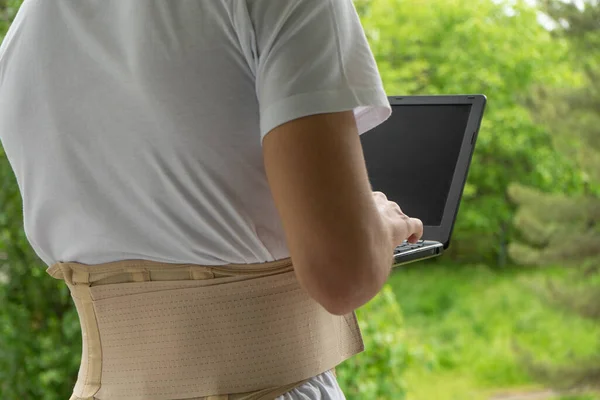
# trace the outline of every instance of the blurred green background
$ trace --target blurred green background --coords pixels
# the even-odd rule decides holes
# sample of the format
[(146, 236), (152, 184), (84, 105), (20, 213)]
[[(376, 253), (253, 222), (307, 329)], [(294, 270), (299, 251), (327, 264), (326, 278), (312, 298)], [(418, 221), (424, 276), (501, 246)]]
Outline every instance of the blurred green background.
[[(389, 95), (485, 93), (489, 99), (450, 251), (438, 260), (396, 269), (382, 293), (358, 312), (368, 350), (339, 367), (337, 376), (349, 399), (439, 400), (462, 399), (600, 399), (600, 5), (598, 1), (438, 0), (354, 0)], [(63, 400), (69, 398), (78, 370), (82, 341), (77, 317), (66, 286), (46, 275), (43, 264), (32, 251), (23, 233), (21, 199), (14, 177), (0, 145), (0, 400), (34, 399)], [(0, 39), (4, 36), (22, 1), (0, 0)]]

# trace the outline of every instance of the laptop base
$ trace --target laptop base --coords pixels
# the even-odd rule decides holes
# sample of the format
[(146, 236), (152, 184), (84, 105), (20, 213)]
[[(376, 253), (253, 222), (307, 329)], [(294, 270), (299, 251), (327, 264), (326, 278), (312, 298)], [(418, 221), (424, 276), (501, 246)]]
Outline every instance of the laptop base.
[(399, 266), (426, 259), (437, 257), (443, 254), (444, 248), (442, 243), (435, 241), (420, 241), (417, 245), (412, 245), (406, 242), (402, 245), (396, 248), (394, 256), (393, 267)]

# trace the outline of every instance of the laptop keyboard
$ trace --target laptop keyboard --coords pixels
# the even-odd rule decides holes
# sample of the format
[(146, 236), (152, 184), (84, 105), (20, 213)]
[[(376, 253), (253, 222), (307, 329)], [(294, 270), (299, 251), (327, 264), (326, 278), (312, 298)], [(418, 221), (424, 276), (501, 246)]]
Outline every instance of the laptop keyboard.
[(400, 254), (405, 252), (423, 247), (424, 243), (424, 241), (422, 240), (414, 244), (405, 241), (404, 243), (398, 246), (394, 249), (394, 255)]

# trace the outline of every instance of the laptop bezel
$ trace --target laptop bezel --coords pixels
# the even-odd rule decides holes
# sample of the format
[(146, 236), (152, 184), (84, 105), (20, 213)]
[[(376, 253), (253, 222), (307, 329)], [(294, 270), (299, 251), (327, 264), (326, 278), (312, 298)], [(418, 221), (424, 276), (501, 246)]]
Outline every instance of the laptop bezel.
[(437, 226), (424, 226), (423, 240), (437, 241), (443, 244), (444, 250), (448, 248), (463, 194), (476, 143), (479, 133), (487, 101), (486, 95), (480, 94), (472, 95), (433, 95), (411, 96), (387, 96), (391, 106), (414, 105), (471, 105), (469, 119), (465, 130), (457, 163), (451, 184), (450, 190), (443, 213), (441, 224)]

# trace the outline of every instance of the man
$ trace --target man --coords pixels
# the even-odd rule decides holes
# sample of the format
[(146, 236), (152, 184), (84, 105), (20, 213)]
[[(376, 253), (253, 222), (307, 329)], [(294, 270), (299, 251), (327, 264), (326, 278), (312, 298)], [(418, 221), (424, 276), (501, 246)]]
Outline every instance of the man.
[[(51, 273), (69, 284), (81, 318), (84, 335), (84, 360), (72, 399), (153, 398), (210, 398), (251, 398), (269, 385), (278, 388), (283, 399), (344, 399), (331, 368), (361, 349), (360, 336), (352, 326), (352, 312), (375, 296), (389, 276), (393, 248), (407, 238), (413, 242), (422, 236), (422, 222), (405, 216), (383, 193), (371, 193), (358, 136), (384, 121), (391, 111), (377, 67), (351, 0), (59, 0), (49, 1), (25, 0), (0, 50), (0, 137), (23, 195), (25, 231), (30, 242)], [(209, 285), (196, 293), (194, 299), (210, 293), (211, 304), (235, 303), (260, 324), (238, 326), (229, 306), (213, 316), (194, 319), (190, 310), (185, 321), (197, 321), (191, 329), (179, 320), (163, 320), (145, 332), (142, 321), (126, 332), (137, 332), (136, 341), (111, 353), (108, 338), (121, 335), (124, 344), (129, 338), (115, 327), (134, 312), (130, 307), (139, 300), (149, 308), (156, 304), (132, 290), (134, 282), (156, 283), (157, 276), (180, 265), (190, 266), (189, 279), (224, 279), (220, 293), (210, 292)], [(287, 298), (268, 291), (285, 271), (266, 278), (265, 266), (291, 258), (294, 279), (302, 291), (296, 303), (280, 307), (281, 318), (266, 321), (268, 312), (226, 289), (240, 282), (281, 303)], [(315, 351), (308, 356), (299, 344), (272, 333), (291, 323)], [(102, 285), (120, 291), (126, 302), (106, 312), (107, 302), (118, 301), (118, 296), (100, 299)], [(276, 368), (290, 372), (276, 379), (267, 369), (287, 355), (298, 354)], [(241, 280), (240, 264), (262, 271), (252, 280)], [(259, 348), (254, 343), (270, 335), (264, 345), (283, 339), (278, 348)], [(150, 343), (171, 351), (163, 353), (131, 347)], [(187, 351), (207, 351), (192, 366)], [(194, 387), (194, 376), (204, 375), (209, 385)], [(251, 368), (240, 364), (266, 356)], [(168, 333), (148, 339), (158, 329), (170, 329)], [(191, 337), (199, 331), (212, 344)], [(294, 362), (304, 365), (308, 367), (292, 373)], [(125, 367), (124, 350), (135, 367)], [(221, 317), (218, 334), (210, 327)], [(240, 338), (254, 338), (245, 345), (238, 345)], [(171, 295), (187, 295), (177, 286)], [(229, 300), (213, 300), (226, 291)], [(175, 309), (162, 309), (163, 315), (175, 314)], [(292, 323), (285, 321), (284, 315), (295, 315)], [(130, 280), (116, 280), (127, 271)]]

